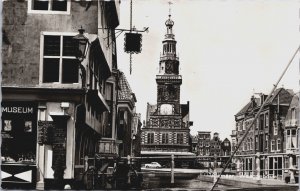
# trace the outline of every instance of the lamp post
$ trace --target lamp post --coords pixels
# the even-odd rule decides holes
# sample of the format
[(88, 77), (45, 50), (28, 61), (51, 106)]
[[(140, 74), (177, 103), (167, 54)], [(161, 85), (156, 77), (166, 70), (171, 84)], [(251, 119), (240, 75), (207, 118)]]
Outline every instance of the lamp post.
[(79, 63), (79, 67), (81, 71), (82, 84), (82, 88), (85, 89), (86, 79), (86, 72), (85, 67), (81, 64), (82, 62), (86, 57), (87, 49), (87, 45), (90, 45), (88, 38), (84, 35), (84, 31), (86, 31), (81, 27), (82, 28), (78, 29), (79, 32), (80, 33), (73, 37), (74, 42), (76, 47), (75, 52), (76, 59), (77, 59)]

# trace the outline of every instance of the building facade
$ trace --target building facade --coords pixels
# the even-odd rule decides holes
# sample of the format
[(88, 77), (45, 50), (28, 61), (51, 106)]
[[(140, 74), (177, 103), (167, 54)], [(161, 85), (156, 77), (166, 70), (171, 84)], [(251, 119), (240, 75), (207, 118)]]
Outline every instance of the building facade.
[[(246, 129), (253, 123), (252, 127), (236, 154), (235, 158), (238, 174), (251, 175), (259, 176), (256, 171), (259, 169), (260, 177), (264, 177), (280, 179), (284, 179), (290, 167), (291, 160), (296, 166), (296, 155), (299, 155), (299, 151), (296, 152), (296, 147), (292, 149), (294, 150), (294, 156), (287, 154), (287, 150), (291, 149), (293, 137), (292, 135), (296, 136), (297, 126), (294, 122), (296, 118), (291, 117), (296, 115), (296, 105), (292, 102), (296, 103), (297, 98), (291, 90), (281, 88), (277, 88), (266, 103), (256, 121), (252, 121), (268, 95), (261, 94), (257, 97), (253, 96), (248, 104), (242, 108), (242, 110), (235, 115), (236, 127), (233, 135), (232, 136), (236, 141), (237, 144), (244, 134)], [(293, 143), (296, 144), (295, 138)]]
[(198, 161), (197, 159), (198, 164), (203, 164), (199, 166), (202, 167), (213, 167), (215, 161), (218, 163), (215, 163), (219, 166), (226, 163), (229, 158), (231, 150), (231, 145), (230, 141), (226, 138), (222, 141), (219, 136), (219, 133), (215, 132), (211, 138), (211, 132), (209, 131), (198, 131), (198, 143), (197, 147), (198, 153), (197, 151)]
[(167, 28), (167, 32), (163, 41), (163, 52), (159, 64), (159, 73), (156, 77), (157, 89), (157, 104), (147, 104), (146, 125), (142, 130), (142, 134), (141, 151), (142, 155), (168, 155), (173, 154), (194, 155), (190, 152), (190, 127), (192, 123), (189, 118), (189, 102), (186, 104), (180, 104), (180, 87), (182, 83), (182, 77), (179, 73), (179, 59), (176, 52), (176, 43), (175, 36), (172, 31), (174, 23), (171, 19), (171, 15), (169, 15), (169, 19), (165, 23)]
[(210, 142), (210, 155), (213, 156), (221, 156), (223, 153), (221, 148), (221, 144), (222, 142), (219, 137), (219, 133), (215, 132), (213, 135), (213, 137)]
[(209, 156), (211, 155), (210, 150), (211, 133), (212, 132), (206, 131), (198, 131), (198, 155), (201, 156)]
[(231, 144), (228, 138), (226, 138), (222, 141), (221, 146), (222, 157), (223, 156), (230, 156), (231, 154)]
[[(69, 0), (59, 1), (29, 1), (3, 1), (3, 35), (2, 56), (3, 60), (2, 69), (2, 146), (1, 150), (2, 154), (1, 176), (2, 188), (38, 189), (62, 189), (65, 184), (69, 184), (74, 188), (79, 184), (88, 187), (92, 183), (85, 177), (88, 166), (93, 164), (95, 153), (101, 153), (103, 148), (112, 154), (116, 154), (116, 111), (117, 82), (113, 74), (117, 66), (114, 29), (119, 25), (119, 1), (73, 1)], [(77, 49), (73, 37), (78, 34), (77, 30), (81, 25), (86, 30), (85, 35), (89, 41), (85, 58), (81, 63), (77, 58)]]
[(135, 95), (132, 91), (128, 82), (123, 72), (120, 72), (119, 77), (119, 82), (120, 90), (118, 93), (118, 106), (117, 104), (118, 112), (118, 117), (119, 119), (117, 129), (117, 138), (119, 142), (119, 156), (121, 157), (134, 156), (133, 147), (133, 137), (136, 136), (138, 130), (137, 126), (139, 121), (138, 116), (138, 115), (135, 111), (135, 104), (137, 100), (136, 99)]

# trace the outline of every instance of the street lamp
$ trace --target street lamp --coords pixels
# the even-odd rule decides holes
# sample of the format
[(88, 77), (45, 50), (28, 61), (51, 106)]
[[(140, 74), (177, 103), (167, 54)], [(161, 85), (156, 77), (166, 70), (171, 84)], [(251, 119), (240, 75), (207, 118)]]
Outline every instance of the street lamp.
[(80, 33), (73, 37), (73, 38), (77, 47), (75, 56), (76, 56), (77, 59), (81, 62), (85, 59), (87, 50), (86, 46), (88, 45), (86, 44), (89, 44), (88, 38), (84, 35), (84, 31), (86, 31), (81, 27), (82, 28), (78, 29), (79, 32)]
[(90, 44), (88, 39), (84, 34), (84, 30), (81, 25), (81, 28), (77, 30), (80, 31), (78, 32), (80, 33), (73, 37), (75, 48), (75, 54), (76, 58), (79, 62), (79, 67), (81, 71), (82, 84), (82, 88), (85, 89), (86, 81), (86, 72), (85, 68), (82, 64), (81, 62), (86, 58), (87, 49), (87, 45), (89, 45)]

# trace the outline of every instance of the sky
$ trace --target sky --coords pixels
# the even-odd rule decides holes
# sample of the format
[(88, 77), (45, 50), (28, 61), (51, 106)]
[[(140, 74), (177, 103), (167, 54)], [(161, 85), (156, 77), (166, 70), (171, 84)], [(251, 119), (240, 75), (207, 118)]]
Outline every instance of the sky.
[[(190, 120), (195, 123), (191, 128), (191, 135), (196, 135), (198, 131), (205, 131), (218, 132), (221, 139), (230, 138), (231, 131), (235, 129), (235, 120), (234, 115), (247, 104), (254, 93), (262, 93), (269, 94), (300, 44), (300, 0), (290, 0), (192, 0), (171, 0), (171, 18), (174, 22), (173, 30), (177, 44), (177, 48), (180, 64), (180, 73), (183, 79), (181, 87), (181, 104), (190, 101)], [(145, 120), (147, 102), (155, 104), (157, 99), (155, 78), (158, 73), (159, 59), (162, 48), (162, 43), (166, 29), (165, 22), (168, 18), (169, 12), (169, 5), (167, 0), (133, 0), (132, 24), (139, 30), (149, 26), (149, 32), (142, 33), (142, 53), (132, 55), (132, 74), (129, 73), (129, 54), (124, 52), (124, 32), (117, 39), (118, 68), (124, 72), (137, 99), (136, 108), (137, 113), (141, 113), (142, 121)], [(299, 92), (299, 64), (300, 56), (299, 51), (278, 86), (290, 89)], [(130, 0), (122, 0), (120, 7), (120, 24), (117, 28), (130, 29)]]

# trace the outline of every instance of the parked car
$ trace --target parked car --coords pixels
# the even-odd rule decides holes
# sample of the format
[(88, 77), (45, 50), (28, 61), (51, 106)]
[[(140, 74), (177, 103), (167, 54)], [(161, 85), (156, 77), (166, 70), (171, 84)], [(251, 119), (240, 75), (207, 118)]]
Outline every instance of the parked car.
[(148, 164), (145, 164), (145, 168), (161, 168), (161, 165), (157, 162), (152, 162)]

